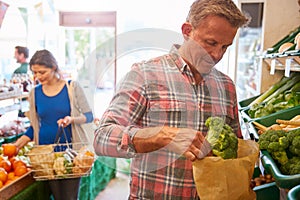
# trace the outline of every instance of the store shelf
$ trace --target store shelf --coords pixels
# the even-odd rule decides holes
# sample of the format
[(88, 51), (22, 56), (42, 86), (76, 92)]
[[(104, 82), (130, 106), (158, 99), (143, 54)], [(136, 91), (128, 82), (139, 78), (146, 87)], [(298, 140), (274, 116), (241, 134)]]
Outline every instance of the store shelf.
[(289, 62), (288, 60), (290, 60), (290, 67), (289, 70), (290, 71), (300, 72), (300, 56), (282, 56), (278, 57), (264, 58), (262, 59), (267, 63), (270, 68), (275, 67), (276, 70), (287, 70), (287, 64), (285, 63)]

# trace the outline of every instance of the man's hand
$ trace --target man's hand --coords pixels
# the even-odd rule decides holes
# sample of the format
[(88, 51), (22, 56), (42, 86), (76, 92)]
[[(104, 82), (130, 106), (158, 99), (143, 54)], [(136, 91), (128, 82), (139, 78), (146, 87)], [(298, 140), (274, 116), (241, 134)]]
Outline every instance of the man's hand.
[(206, 155), (210, 153), (211, 149), (210, 145), (205, 139), (201, 132), (191, 129), (185, 128), (163, 127), (155, 127), (153, 128), (146, 128), (141, 130), (137, 132), (133, 139), (133, 143), (137, 152), (142, 153), (152, 152), (164, 147), (170, 151), (174, 152), (180, 155), (184, 155), (188, 159), (192, 161), (201, 158), (205, 157)]

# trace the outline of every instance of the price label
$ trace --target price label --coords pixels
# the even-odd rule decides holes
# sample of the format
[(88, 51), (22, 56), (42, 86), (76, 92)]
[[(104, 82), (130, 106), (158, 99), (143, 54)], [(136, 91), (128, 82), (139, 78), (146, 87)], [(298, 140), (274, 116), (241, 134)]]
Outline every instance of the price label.
[(276, 59), (272, 59), (271, 61), (271, 65), (270, 74), (273, 75), (275, 74), (276, 63)]
[(292, 59), (286, 59), (285, 62), (285, 76), (288, 77), (290, 76), (290, 70)]

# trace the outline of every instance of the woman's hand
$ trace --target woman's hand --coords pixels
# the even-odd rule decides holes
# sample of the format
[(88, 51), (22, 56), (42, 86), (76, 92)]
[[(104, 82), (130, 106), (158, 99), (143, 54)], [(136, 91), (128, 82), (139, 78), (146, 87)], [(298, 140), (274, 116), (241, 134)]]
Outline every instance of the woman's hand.
[(58, 122), (57, 120), (58, 126), (65, 127), (66, 127), (75, 121), (74, 120), (71, 116), (67, 116), (62, 119), (59, 119)]

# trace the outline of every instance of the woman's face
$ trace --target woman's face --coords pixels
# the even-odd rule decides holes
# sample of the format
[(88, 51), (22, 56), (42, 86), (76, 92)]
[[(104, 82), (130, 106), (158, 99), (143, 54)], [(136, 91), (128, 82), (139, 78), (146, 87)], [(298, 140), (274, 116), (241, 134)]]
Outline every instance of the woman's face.
[(44, 85), (49, 83), (50, 82), (54, 79), (56, 74), (54, 68), (49, 68), (42, 65), (35, 64), (31, 66), (31, 70), (33, 74), (34, 78), (34, 80), (38, 80), (40, 84)]

